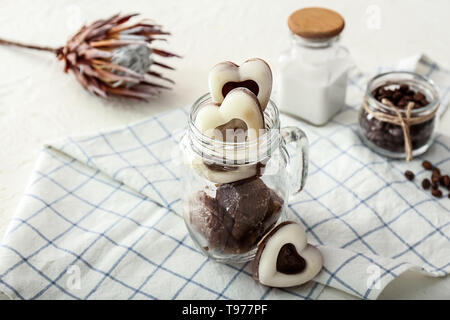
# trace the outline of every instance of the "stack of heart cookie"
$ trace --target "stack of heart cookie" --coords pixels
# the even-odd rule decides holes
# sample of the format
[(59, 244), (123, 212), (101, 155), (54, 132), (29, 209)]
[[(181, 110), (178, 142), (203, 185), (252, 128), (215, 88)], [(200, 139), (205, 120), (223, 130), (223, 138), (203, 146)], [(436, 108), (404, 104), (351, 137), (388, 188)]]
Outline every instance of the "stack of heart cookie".
[[(233, 130), (237, 127), (249, 132), (247, 139), (249, 140), (257, 138), (264, 129), (264, 111), (269, 101), (272, 87), (272, 75), (270, 67), (264, 60), (258, 58), (254, 58), (246, 61), (240, 66), (228, 61), (222, 62), (214, 66), (211, 70), (209, 76), (209, 85), (212, 102), (204, 106), (198, 113), (195, 121), (195, 125), (201, 132), (210, 136), (214, 136), (212, 132), (218, 128), (222, 131), (228, 129)], [(214, 137), (219, 140), (228, 141), (227, 137)]]
[[(270, 67), (263, 59), (253, 58), (246, 61), (240, 66), (232, 62), (227, 61), (219, 63), (212, 68), (209, 74), (209, 83), (211, 102), (204, 104), (197, 113), (195, 120), (195, 127), (203, 134), (215, 140), (225, 142), (245, 142), (254, 141), (263, 134), (265, 130), (264, 111), (269, 103), (272, 87), (272, 73)], [(254, 164), (235, 166), (213, 165), (201, 158), (193, 158), (191, 164), (195, 171), (213, 183), (230, 183), (258, 175), (258, 164)]]

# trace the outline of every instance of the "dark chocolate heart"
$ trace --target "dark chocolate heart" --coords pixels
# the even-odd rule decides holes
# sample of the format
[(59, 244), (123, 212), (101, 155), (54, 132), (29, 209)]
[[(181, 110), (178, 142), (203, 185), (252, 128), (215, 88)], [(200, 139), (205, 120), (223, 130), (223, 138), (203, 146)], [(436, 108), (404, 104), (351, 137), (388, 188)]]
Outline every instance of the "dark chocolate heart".
[(257, 96), (259, 92), (259, 87), (257, 83), (255, 81), (251, 80), (244, 80), (246, 81), (236, 82), (226, 82), (222, 89), (222, 94), (224, 98), (231, 90), (232, 90), (239, 87), (244, 87), (248, 89), (252, 92)]
[(277, 259), (276, 265), (276, 269), (280, 272), (286, 274), (294, 274), (302, 272), (306, 266), (306, 262), (297, 252), (295, 247), (292, 243), (288, 243), (283, 245), (279, 252)]

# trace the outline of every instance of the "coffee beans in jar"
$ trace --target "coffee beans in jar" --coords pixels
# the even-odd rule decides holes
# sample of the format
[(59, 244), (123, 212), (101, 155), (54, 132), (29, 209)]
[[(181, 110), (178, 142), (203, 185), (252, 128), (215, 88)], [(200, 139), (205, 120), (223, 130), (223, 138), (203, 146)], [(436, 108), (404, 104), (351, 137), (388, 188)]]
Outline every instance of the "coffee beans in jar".
[(436, 112), (439, 106), (439, 96), (433, 83), (419, 74), (408, 72), (389, 72), (377, 76), (369, 82), (359, 115), (360, 132), (363, 141), (374, 151), (388, 157), (395, 158), (405, 158), (409, 161), (414, 156), (424, 153), (432, 143), (436, 120)]

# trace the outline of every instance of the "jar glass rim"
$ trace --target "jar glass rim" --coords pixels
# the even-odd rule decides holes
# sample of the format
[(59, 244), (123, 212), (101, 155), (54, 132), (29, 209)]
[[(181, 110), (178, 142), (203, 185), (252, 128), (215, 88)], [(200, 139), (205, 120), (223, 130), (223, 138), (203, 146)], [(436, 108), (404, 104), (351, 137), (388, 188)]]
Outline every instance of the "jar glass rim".
[[(266, 108), (264, 111), (264, 116), (266, 128), (265, 132), (257, 138), (250, 141), (233, 142), (217, 140), (202, 133), (195, 125), (195, 116), (200, 108), (207, 103), (212, 102), (212, 99), (210, 93), (206, 93), (197, 99), (191, 107), (188, 120), (188, 133), (192, 144), (213, 152), (216, 150), (230, 150), (228, 151), (242, 150), (254, 148), (258, 149), (258, 158), (253, 160), (256, 162), (267, 157), (278, 144), (281, 138), (280, 133), (279, 111), (275, 103), (270, 99)], [(209, 159), (214, 161), (213, 156)], [(220, 157), (220, 161), (224, 160)]]
[[(370, 100), (371, 104), (374, 104), (377, 108), (386, 110), (390, 111), (394, 111), (393, 108), (378, 101), (373, 94), (374, 87), (377, 82), (382, 82), (382, 79), (392, 76), (397, 76), (397, 78), (391, 80), (386, 78), (386, 83), (377, 85), (378, 88), (380, 85), (397, 84), (403, 84), (407, 80), (415, 82), (421, 85), (426, 87), (425, 89), (429, 90), (432, 96), (432, 101), (427, 105), (417, 108), (411, 110), (411, 115), (415, 115), (420, 114), (424, 112), (430, 111), (431, 112), (438, 108), (440, 103), (439, 95), (437, 87), (431, 79), (415, 72), (407, 71), (390, 71), (388, 72), (381, 73), (375, 76), (368, 82), (366, 91), (366, 95)], [(397, 109), (401, 114), (406, 113), (406, 109)]]

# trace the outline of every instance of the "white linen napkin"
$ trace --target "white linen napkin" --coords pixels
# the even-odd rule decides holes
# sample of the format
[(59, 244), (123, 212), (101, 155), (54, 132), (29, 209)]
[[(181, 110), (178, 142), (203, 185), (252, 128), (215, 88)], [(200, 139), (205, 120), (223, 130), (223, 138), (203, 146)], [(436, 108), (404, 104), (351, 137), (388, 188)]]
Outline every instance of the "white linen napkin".
[[(187, 120), (187, 109), (178, 109), (123, 128), (82, 137), (73, 137), (47, 145), (41, 154), (29, 187), (0, 247), (0, 289), (12, 298), (21, 299), (262, 299), (316, 299), (326, 284), (362, 298), (375, 299), (389, 282), (406, 270), (412, 269), (434, 276), (444, 276), (450, 272), (450, 199), (435, 199), (418, 184), (426, 174), (420, 167), (421, 158), (410, 163), (388, 160), (372, 152), (363, 145), (358, 135), (357, 114), (368, 77), (356, 72), (351, 75), (348, 90), (348, 107), (324, 127), (317, 128), (285, 116), (281, 117), (282, 126), (297, 125), (307, 132), (310, 142), (310, 171), (306, 188), (289, 202), (290, 217), (304, 225), (310, 242), (319, 246), (324, 256), (324, 268), (314, 281), (301, 287), (286, 289), (271, 289), (258, 284), (252, 278), (249, 264), (240, 265), (220, 264), (207, 259), (195, 248), (187, 233), (181, 214), (180, 187), (173, 150)], [(450, 74), (423, 56), (415, 65), (416, 70), (433, 78), (440, 87), (444, 105), (448, 104)], [(439, 136), (425, 156), (445, 172), (450, 172), (450, 137)], [(408, 168), (417, 173), (414, 183), (406, 180), (402, 174)]]

